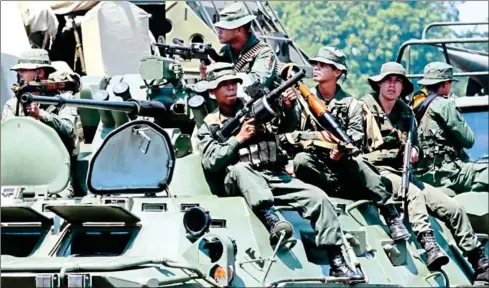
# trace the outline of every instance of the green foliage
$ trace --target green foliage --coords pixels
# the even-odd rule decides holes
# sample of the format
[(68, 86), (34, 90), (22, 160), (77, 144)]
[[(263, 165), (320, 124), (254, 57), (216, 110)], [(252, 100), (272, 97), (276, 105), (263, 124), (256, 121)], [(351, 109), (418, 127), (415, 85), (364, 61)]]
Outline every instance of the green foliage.
[[(335, 46), (343, 50), (348, 58), (347, 63), (349, 71), (348, 78), (342, 85), (349, 92), (357, 97), (362, 97), (371, 91), (367, 79), (370, 76), (378, 74), (383, 63), (396, 60), (399, 49), (403, 42), (413, 39), (420, 39), (424, 27), (431, 22), (440, 21), (458, 21), (458, 11), (454, 3), (423, 1), (406, 1), (398, 2), (384, 1), (380, 2), (374, 1), (275, 1), (271, 4), (277, 12), (288, 33), (309, 56), (315, 55), (321, 46)], [(443, 56), (435, 47), (415, 46), (411, 50), (411, 64), (409, 73), (422, 73), (424, 66), (431, 61), (443, 61)], [(453, 38), (450, 28), (439, 27), (430, 31), (430, 38)], [(406, 67), (406, 52), (401, 63)], [(463, 92), (465, 87), (460, 87)]]

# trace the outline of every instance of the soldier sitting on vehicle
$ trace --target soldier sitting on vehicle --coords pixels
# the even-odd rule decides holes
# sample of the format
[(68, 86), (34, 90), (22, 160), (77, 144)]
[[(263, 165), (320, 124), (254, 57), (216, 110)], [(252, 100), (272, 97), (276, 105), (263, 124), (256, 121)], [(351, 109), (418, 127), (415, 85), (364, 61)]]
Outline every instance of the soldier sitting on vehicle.
[[(377, 125), (381, 132), (384, 144), (374, 147), (366, 141), (364, 157), (379, 168), (386, 184), (395, 192), (400, 190), (401, 182), (403, 152), (402, 148), (406, 142), (409, 129), (408, 121), (414, 116), (412, 110), (398, 97), (409, 95), (413, 89), (413, 85), (406, 76), (406, 71), (399, 63), (389, 62), (382, 65), (380, 74), (369, 78), (369, 82), (374, 92), (361, 99), (374, 117), (373, 125)], [(489, 264), (482, 245), (478, 240), (472, 228), (468, 217), (462, 205), (439, 190), (428, 184), (419, 181), (416, 177), (412, 177), (409, 186), (407, 197), (410, 220), (413, 224), (418, 223), (418, 228), (414, 227), (417, 233), (417, 237), (422, 246), (427, 252), (427, 266), (431, 269), (436, 269), (448, 263), (449, 259), (436, 243), (433, 230), (429, 221), (426, 209), (434, 216), (442, 220), (451, 231), (461, 250), (467, 255), (468, 259), (475, 271), (474, 281), (489, 282)], [(412, 137), (413, 147), (410, 162), (415, 163), (418, 157), (419, 147), (415, 128)], [(410, 199), (414, 198), (420, 199), (415, 202)], [(366, 129), (367, 133), (372, 129)], [(419, 197), (420, 193), (425, 197)], [(367, 135), (366, 139), (372, 137)]]
[(417, 82), (425, 87), (412, 98), (416, 101), (420, 95), (426, 97), (422, 102), (417, 104), (413, 109), (419, 122), (418, 132), (419, 142), (424, 154), (417, 165), (417, 176), (425, 182), (437, 187), (446, 187), (457, 193), (462, 193), (471, 191), (478, 192), (489, 192), (489, 170), (487, 164), (471, 162), (463, 148), (469, 149), (473, 146), (475, 140), (473, 131), (465, 121), (457, 108), (453, 97), (449, 97), (452, 87), (452, 82), (457, 80), (453, 78), (453, 69), (451, 65), (441, 62), (432, 62), (425, 66), (423, 78)]
[[(342, 254), (341, 246), (343, 242), (339, 221), (334, 207), (325, 193), (316, 187), (291, 177), (285, 170), (287, 158), (282, 149), (277, 135), (271, 133), (269, 125), (254, 123), (254, 119), (245, 120), (237, 135), (232, 136), (224, 143), (218, 140), (216, 133), (227, 120), (231, 119), (242, 106), (236, 97), (238, 83), (242, 82), (235, 72), (231, 64), (218, 62), (210, 65), (207, 69), (206, 76), (203, 82), (211, 97), (217, 99), (218, 109), (206, 116), (203, 123), (198, 132), (199, 150), (204, 171), (224, 176), (225, 196), (242, 195), (250, 207), (270, 232), (271, 245), (275, 245), (280, 234), (287, 231), (287, 238), (293, 237), (293, 229), (290, 223), (280, 220), (278, 216), (274, 211), (274, 203), (292, 205), (305, 218), (310, 220), (312, 225), (317, 232), (316, 241), (317, 246), (326, 250), (331, 267), (330, 275), (340, 277), (347, 277), (356, 281), (364, 281), (364, 276), (348, 267)], [(293, 127), (282, 118), (278, 129), (279, 133)], [(295, 113), (290, 107), (284, 113)]]
[[(37, 82), (48, 79), (49, 75), (57, 70), (51, 64), (47, 51), (42, 49), (29, 49), (21, 54), (17, 63), (10, 70), (17, 71), (18, 83), (13, 85), (16, 94), (5, 103), (2, 113), (2, 121), (10, 117), (21, 116), (28, 116), (38, 120), (54, 129), (58, 134), (65, 145), (70, 155), (76, 154), (76, 143), (77, 139), (76, 122), (77, 113), (76, 108), (67, 106), (61, 108), (51, 105), (42, 105), (32, 104), (24, 107), (17, 97), (21, 97), (23, 85), (33, 81)], [(72, 198), (74, 193), (72, 184), (70, 180), (68, 187), (62, 192), (56, 195), (63, 198)], [(58, 91), (62, 97), (73, 98), (72, 92), (63, 91)], [(39, 94), (36, 91), (31, 94)]]

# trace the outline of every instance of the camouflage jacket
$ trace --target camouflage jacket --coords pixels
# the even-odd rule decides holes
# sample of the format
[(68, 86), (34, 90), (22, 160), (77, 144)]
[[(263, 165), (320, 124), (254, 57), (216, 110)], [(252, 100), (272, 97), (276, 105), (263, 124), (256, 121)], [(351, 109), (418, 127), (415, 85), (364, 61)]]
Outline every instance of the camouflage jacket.
[[(223, 143), (217, 140), (213, 132), (222, 127), (225, 122), (232, 117), (223, 114), (217, 109), (205, 117), (204, 122), (197, 132), (198, 144), (197, 146), (201, 157), (201, 160), (204, 170), (215, 173), (222, 173), (228, 165), (233, 165), (239, 161), (238, 151), (243, 146), (249, 145), (249, 143), (241, 145), (238, 141), (235, 136), (231, 136), (227, 141)], [(265, 136), (269, 137), (276, 133), (277, 134), (285, 132), (294, 127), (297, 117), (296, 110), (292, 108), (284, 112), (284, 117), (277, 118), (273, 121), (273, 125), (267, 125), (267, 132)], [(279, 143), (277, 150), (281, 153), (285, 153)], [(249, 142), (253, 142), (254, 138), (259, 137), (258, 132)]]
[[(43, 105), (39, 107), (49, 113), (46, 116), (40, 119), (40, 121), (51, 127), (57, 132), (70, 154), (72, 155), (78, 151), (75, 151), (77, 138), (76, 126), (77, 112), (75, 107), (66, 106), (59, 108), (52, 105), (47, 106)], [(2, 121), (8, 118), (16, 116), (17, 97), (12, 97), (4, 105), (2, 113)], [(19, 103), (19, 116), (24, 116), (24, 110), (21, 103)], [(62, 97), (73, 98), (72, 94), (70, 92), (59, 95)]]
[[(378, 94), (369, 94), (360, 100), (366, 104), (367, 109), (373, 114), (375, 121), (382, 135), (383, 144), (369, 152), (364, 148), (364, 158), (376, 166), (382, 166), (391, 170), (400, 171), (402, 168), (402, 149), (406, 140), (409, 129), (409, 118), (415, 116), (411, 108), (400, 99), (397, 100), (391, 112), (387, 115), (384, 111), (379, 101)], [(416, 149), (420, 154), (419, 159), (422, 155), (419, 147), (416, 127), (413, 134), (413, 140), (412, 147)]]
[(438, 167), (447, 162), (451, 162), (458, 159), (466, 162), (469, 158), (463, 149), (472, 147), (475, 140), (473, 132), (457, 108), (454, 99), (440, 96), (437, 96), (429, 105), (421, 119), (417, 131), (421, 148), (424, 152), (424, 156), (416, 166), (419, 170), (428, 169), (433, 166)]
[[(278, 64), (278, 61), (275, 55), (268, 45), (258, 51), (255, 57), (250, 57), (244, 60), (246, 63), (240, 72), (247, 73), (252, 83), (253, 83), (259, 80), (265, 87), (270, 87), (272, 83), (277, 77), (276, 68)], [(254, 46), (260, 43), (259, 39), (252, 33), (241, 51), (237, 54), (233, 52), (229, 44), (224, 45), (219, 54), (223, 57), (225, 61), (236, 65), (246, 53)]]

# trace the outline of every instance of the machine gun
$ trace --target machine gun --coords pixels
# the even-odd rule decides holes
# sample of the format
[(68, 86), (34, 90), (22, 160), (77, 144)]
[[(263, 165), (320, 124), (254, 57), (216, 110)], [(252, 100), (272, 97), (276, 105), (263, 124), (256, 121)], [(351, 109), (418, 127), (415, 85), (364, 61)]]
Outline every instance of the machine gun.
[(408, 124), (409, 129), (406, 141), (404, 145), (403, 161), (402, 170), (402, 180), (398, 196), (400, 196), (402, 202), (401, 203), (401, 218), (403, 218), (405, 214), (406, 210), (405, 204), (407, 200), (406, 201), (406, 196), (409, 190), (409, 186), (411, 175), (411, 162), (410, 164), (411, 159), (412, 141), (412, 137), (414, 129), (414, 116), (409, 117)]
[[(331, 114), (328, 110), (328, 108), (324, 102), (320, 100), (317, 96), (313, 94), (309, 88), (304, 84), (304, 83), (300, 82), (298, 84), (298, 89), (303, 98), (306, 100), (309, 106), (323, 127), (329, 127), (334, 135), (339, 138), (343, 147), (347, 150), (349, 155), (354, 156), (359, 155), (361, 151), (353, 145), (351, 138), (345, 133), (339, 124)], [(296, 75), (299, 68), (296, 64), (289, 64), (284, 66), (281, 73), (281, 77), (285, 80), (290, 79)]]
[(226, 122), (221, 129), (217, 130), (215, 134), (219, 139), (220, 141), (224, 142), (232, 136), (241, 126), (245, 118), (254, 118), (256, 124), (266, 123), (276, 117), (279, 114), (274, 110), (275, 106), (274, 104), (284, 91), (305, 77), (305, 71), (301, 70), (289, 79), (270, 92), (263, 91), (259, 82), (256, 82), (252, 85), (247, 87), (246, 92), (252, 97), (237, 114)]
[(160, 53), (168, 57), (172, 57), (176, 55), (185, 60), (199, 59), (203, 64), (208, 65), (211, 63), (209, 57), (216, 61), (217, 61), (221, 58), (215, 50), (210, 43), (206, 44), (202, 43), (192, 43), (188, 46), (185, 46), (183, 40), (174, 37), (173, 42), (175, 45), (159, 43), (153, 44), (160, 49)]
[(58, 96), (35, 96), (27, 92), (20, 97), (20, 102), (25, 106), (34, 103), (53, 105), (58, 106), (67, 105), (80, 108), (84, 108), (104, 110), (120, 111), (139, 115), (140, 116), (157, 118), (163, 116), (167, 110), (163, 103), (156, 101), (143, 101), (131, 99), (127, 101), (101, 101), (85, 99), (69, 99)]

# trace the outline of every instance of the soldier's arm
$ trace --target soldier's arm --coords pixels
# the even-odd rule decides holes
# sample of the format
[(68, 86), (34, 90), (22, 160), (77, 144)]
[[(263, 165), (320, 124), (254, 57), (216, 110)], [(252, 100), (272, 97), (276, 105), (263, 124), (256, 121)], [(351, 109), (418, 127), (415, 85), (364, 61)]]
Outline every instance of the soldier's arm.
[(258, 79), (263, 86), (269, 87), (273, 80), (276, 75), (275, 70), (275, 66), (277, 62), (277, 58), (271, 49), (267, 47), (261, 50), (257, 56), (254, 62), (248, 75), (251, 79), (251, 83), (255, 83)]
[(472, 130), (462, 117), (461, 113), (457, 109), (455, 103), (452, 101), (445, 101), (438, 105), (433, 105), (432, 110), (435, 113), (439, 116), (445, 125), (449, 132), (453, 137), (452, 141), (456, 141), (464, 148), (470, 148), (473, 146), (475, 139), (474, 134)]
[[(64, 106), (64, 107), (60, 109), (58, 115), (51, 113), (45, 113), (40, 119), (40, 121), (53, 128), (57, 132), (61, 135), (67, 137), (68, 139), (73, 138), (76, 134), (76, 130), (75, 123), (77, 115), (76, 108), (68, 106)], [(73, 98), (72, 94), (67, 93), (60, 96), (62, 97), (69, 98)]]
[(204, 123), (199, 129), (197, 133), (198, 143), (198, 149), (200, 153), (201, 161), (204, 169), (214, 172), (218, 172), (225, 168), (230, 161), (236, 154), (239, 146), (238, 140), (233, 136), (226, 141), (225, 143), (221, 143), (214, 139), (208, 126)]
[(363, 110), (360, 103), (352, 97), (352, 101), (349, 106), (352, 107), (348, 111), (348, 116), (349, 118), (347, 130), (345, 132), (351, 139), (354, 145), (361, 150), (363, 149), (363, 143), (365, 135)]
[(12, 103), (15, 102), (10, 99), (5, 103), (5, 104), (2, 111), (2, 121), (12, 117), (15, 117), (15, 104), (12, 108)]

